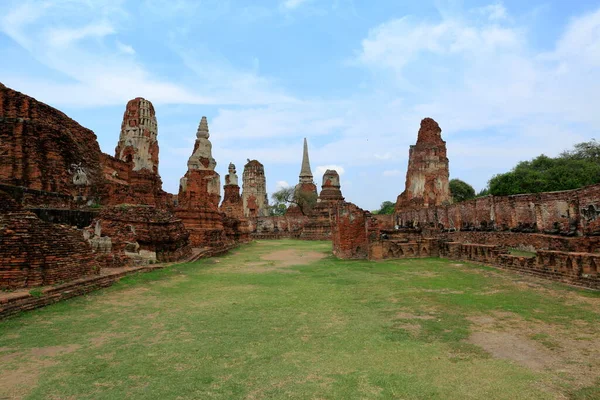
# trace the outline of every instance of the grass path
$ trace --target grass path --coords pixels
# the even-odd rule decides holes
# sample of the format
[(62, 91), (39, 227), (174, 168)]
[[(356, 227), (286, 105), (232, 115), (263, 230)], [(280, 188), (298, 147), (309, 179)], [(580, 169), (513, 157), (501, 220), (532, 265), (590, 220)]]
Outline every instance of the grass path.
[(385, 399), (600, 399), (600, 295), (486, 268), (437, 259), (420, 259), (379, 262), (337, 260), (330, 256), (331, 243), (284, 240), (259, 242), (243, 246), (228, 255), (125, 278), (114, 287), (0, 322), (0, 398), (63, 399)]

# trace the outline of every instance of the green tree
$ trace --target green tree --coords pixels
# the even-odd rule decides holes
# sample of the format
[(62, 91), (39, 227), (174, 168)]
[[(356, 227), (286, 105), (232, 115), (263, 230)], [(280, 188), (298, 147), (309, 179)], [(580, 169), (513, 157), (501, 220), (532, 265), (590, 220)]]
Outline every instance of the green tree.
[(276, 203), (276, 204), (269, 206), (269, 215), (272, 216), (282, 216), (286, 214), (287, 208), (286, 204), (280, 203)]
[(374, 211), (373, 210), (373, 214), (382, 214), (389, 215), (394, 213), (395, 209), (395, 203), (394, 203), (390, 201), (385, 201), (383, 202), (382, 202), (379, 209)]
[(530, 161), (519, 162), (510, 172), (496, 175), (489, 180), (489, 190), (492, 195), (507, 195), (556, 191), (574, 189), (600, 182), (600, 158), (596, 155), (593, 147), (588, 147), (589, 142), (576, 145), (575, 150), (562, 153), (557, 159), (542, 155)]
[(278, 206), (282, 204), (287, 208), (291, 205), (295, 205), (299, 207), (303, 215), (308, 215), (316, 203), (318, 198), (317, 193), (298, 190), (294, 187), (286, 187), (272, 194), (272, 198), (275, 202), (275, 206)]
[(478, 192), (476, 197), (482, 197), (490, 195), (489, 188), (486, 187)]
[(595, 162), (600, 164), (600, 143), (594, 139), (590, 140), (592, 141), (579, 143), (575, 145), (573, 150), (564, 151), (560, 156), (560, 158), (575, 159), (582, 159)]
[(476, 197), (475, 191), (473, 187), (467, 183), (459, 179), (454, 179), (450, 180), (449, 185), (450, 191), (453, 198), (454, 202), (460, 202), (471, 199)]

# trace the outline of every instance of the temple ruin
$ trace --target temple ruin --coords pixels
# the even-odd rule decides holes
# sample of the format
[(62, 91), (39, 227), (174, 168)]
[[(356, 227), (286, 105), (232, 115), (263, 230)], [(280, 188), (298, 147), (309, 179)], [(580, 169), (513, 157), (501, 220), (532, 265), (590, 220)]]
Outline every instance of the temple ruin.
[(266, 178), (263, 164), (256, 160), (248, 160), (247, 164), (244, 166), (243, 177), (242, 199), (243, 201), (244, 216), (249, 218), (264, 217), (269, 215), (268, 205), (269, 206), (266, 188)]
[[(448, 162), (445, 145), (438, 124), (428, 117), (422, 121), (416, 145), (411, 146), (405, 191), (398, 197), (395, 212), (391, 219), (381, 219), (351, 203), (344, 202), (337, 205), (332, 213), (333, 251), (339, 258), (388, 259), (423, 257), (441, 257), (485, 263), (531, 275), (596, 289), (600, 288), (597, 259), (600, 254), (599, 216), (600, 202), (600, 184), (568, 191), (508, 196), (487, 196), (451, 205), (448, 187)], [(509, 247), (534, 252), (535, 257), (509, 255)]]
[[(177, 195), (164, 192), (158, 171), (159, 153), (157, 116), (151, 101), (139, 97), (127, 102), (114, 157), (101, 152), (95, 134), (56, 109), (0, 84), (0, 289), (14, 290), (73, 281), (68, 297), (114, 283), (104, 271), (211, 256), (253, 239), (294, 238), (308, 240), (331, 240), (336, 257), (378, 260), (418, 257), (440, 257), (479, 262), (571, 284), (600, 289), (600, 184), (562, 192), (501, 196), (488, 196), (453, 204), (449, 189), (449, 161), (439, 125), (431, 118), (422, 119), (415, 146), (410, 146), (406, 185), (397, 200), (394, 215), (373, 215), (343, 198), (338, 172), (328, 169), (323, 176), (320, 194), (313, 180), (306, 137), (296, 192), (316, 197), (316, 202), (309, 210), (291, 206), (284, 216), (270, 216), (264, 167), (258, 160), (248, 160), (243, 172), (242, 195), (235, 165), (230, 163), (224, 183), (221, 203), (221, 182), (213, 156), (207, 117), (202, 117)], [(23, 296), (18, 303), (0, 307), (0, 315), (24, 308), (48, 304), (50, 297), (39, 300)], [(534, 258), (508, 254), (509, 247), (534, 252)], [(117, 278), (127, 271), (109, 275)]]

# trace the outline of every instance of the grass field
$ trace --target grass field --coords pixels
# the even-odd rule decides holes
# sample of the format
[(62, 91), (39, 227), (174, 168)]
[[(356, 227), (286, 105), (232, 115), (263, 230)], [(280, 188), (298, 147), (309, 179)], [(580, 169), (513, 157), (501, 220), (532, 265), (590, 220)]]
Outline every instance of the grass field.
[(262, 241), (243, 246), (226, 256), (128, 277), (113, 287), (0, 322), (0, 398), (61, 399), (388, 399), (600, 399), (600, 294), (523, 277), (490, 268), (437, 259), (417, 259), (380, 262), (334, 260), (329, 242)]

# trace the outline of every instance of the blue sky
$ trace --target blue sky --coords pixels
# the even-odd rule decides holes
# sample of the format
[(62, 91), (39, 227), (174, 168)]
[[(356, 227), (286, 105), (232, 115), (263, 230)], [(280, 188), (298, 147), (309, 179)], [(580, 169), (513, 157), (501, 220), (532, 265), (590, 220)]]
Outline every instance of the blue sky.
[(247, 158), (260, 160), (265, 166), (269, 192), (297, 182), (302, 154), (302, 138), (307, 136), (315, 180), (320, 187), (322, 174), (327, 167), (339, 169), (344, 197), (364, 208), (375, 210), (382, 201), (393, 200), (403, 191), (409, 145), (414, 143), (421, 118), (436, 118), (447, 142), (451, 176), (465, 180), (480, 190), (492, 175), (509, 170), (516, 162), (543, 154), (554, 155), (576, 143), (600, 136), (600, 2), (583, 0), (507, 1), (443, 0), (432, 1), (294, 0), (250, 1), (217, 0), (1, 0), (0, 5), (0, 82), (56, 107), (96, 133), (103, 152), (114, 154), (126, 101), (141, 95), (154, 103), (159, 124), (160, 171), (166, 191), (176, 192), (193, 147), (197, 125), (204, 114), (208, 117), (217, 169), (223, 178), (230, 160), (236, 164), (240, 175)]

